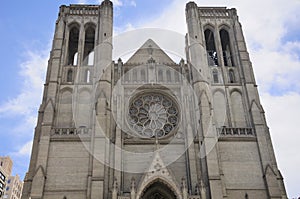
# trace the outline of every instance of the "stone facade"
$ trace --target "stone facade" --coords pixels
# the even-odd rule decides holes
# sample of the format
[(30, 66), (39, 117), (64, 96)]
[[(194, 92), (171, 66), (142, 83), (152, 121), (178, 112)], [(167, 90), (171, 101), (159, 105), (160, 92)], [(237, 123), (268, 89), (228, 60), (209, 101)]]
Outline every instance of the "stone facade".
[(117, 62), (112, 61), (113, 6), (110, 1), (106, 0), (100, 5), (79, 5), (61, 6), (57, 22), (47, 73), (43, 100), (40, 107), (29, 170), (26, 174), (22, 199), (54, 199), (61, 198), (84, 199), (108, 198), (117, 199), (165, 198), (197, 199), (219, 198), (287, 198), (282, 177), (277, 167), (269, 132), (259, 98), (252, 68), (242, 31), (235, 9), (228, 9), (224, 7), (199, 7), (193, 2), (186, 4), (186, 19), (188, 30), (186, 38), (186, 59), (176, 63), (150, 38), (124, 63), (120, 58)]

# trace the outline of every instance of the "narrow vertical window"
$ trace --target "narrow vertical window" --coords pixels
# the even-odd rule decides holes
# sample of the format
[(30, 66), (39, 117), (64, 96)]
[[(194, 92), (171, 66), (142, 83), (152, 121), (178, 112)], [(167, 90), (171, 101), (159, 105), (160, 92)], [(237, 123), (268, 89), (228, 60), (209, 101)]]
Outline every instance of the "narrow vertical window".
[(135, 69), (131, 69), (133, 70), (132, 73), (132, 79), (133, 81), (137, 81), (137, 70)]
[(217, 53), (215, 45), (214, 34), (211, 30), (207, 29), (206, 29), (204, 33), (205, 36), (206, 48), (208, 59), (208, 65), (213, 66), (218, 66), (218, 60)]
[(167, 78), (166, 76), (167, 79), (167, 82), (171, 82), (171, 74), (170, 70), (167, 70), (166, 73)]
[(174, 74), (175, 82), (179, 82), (179, 72), (175, 70), (174, 69)]
[(142, 81), (146, 81), (146, 77), (145, 70), (143, 68), (141, 71), (141, 79)]
[(71, 65), (72, 65), (76, 66), (78, 63), (78, 52), (76, 52), (74, 56), (73, 61)]
[(83, 61), (83, 65), (93, 65), (94, 63), (94, 52), (95, 34), (95, 29), (92, 27), (88, 27), (85, 31), (85, 37), (84, 48)]
[(222, 29), (221, 28), (220, 33), (221, 42), (223, 58), (224, 62), (224, 66), (234, 66), (233, 60), (232, 53), (230, 45), (230, 41), (229, 34), (226, 30)]
[(128, 70), (125, 69), (124, 71), (124, 75), (123, 76), (125, 81), (129, 81), (130, 77), (129, 79), (129, 74)]
[(235, 81), (235, 75), (233, 70), (231, 68), (229, 71), (229, 81), (230, 83), (234, 83)]
[(85, 73), (85, 81), (86, 83), (90, 83), (90, 70), (86, 70)]
[(218, 72), (217, 70), (213, 70), (213, 82), (215, 83), (219, 83)]
[(70, 29), (69, 38), (68, 55), (68, 59), (67, 64), (70, 65), (77, 65), (78, 50), (79, 32), (79, 28), (77, 27), (73, 27)]
[(160, 69), (159, 68), (158, 75), (158, 81), (161, 82), (163, 81), (163, 71)]
[(67, 73), (67, 82), (72, 82), (73, 80), (73, 70), (71, 69), (69, 69)]

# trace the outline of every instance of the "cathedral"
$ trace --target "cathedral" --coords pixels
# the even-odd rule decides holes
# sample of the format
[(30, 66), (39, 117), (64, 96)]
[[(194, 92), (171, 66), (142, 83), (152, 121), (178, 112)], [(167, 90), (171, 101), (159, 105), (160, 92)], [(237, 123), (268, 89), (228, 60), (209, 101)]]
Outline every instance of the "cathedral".
[[(61, 5), (58, 16), (47, 71), (42, 102), (38, 113), (29, 168), (25, 178), (22, 199), (149, 199), (271, 199), (287, 198), (282, 176), (277, 166), (269, 130), (265, 118), (241, 26), (235, 8), (229, 9), (225, 7), (200, 7), (194, 2), (187, 3), (185, 8), (187, 33), (182, 41), (178, 40), (172, 43), (183, 42), (185, 54), (181, 59), (175, 60), (155, 39), (150, 37), (126, 59), (122, 57), (113, 61), (114, 38), (113, 33), (113, 5), (111, 1), (105, 0), (99, 5)], [(125, 38), (122, 42), (124, 47), (133, 41)]]

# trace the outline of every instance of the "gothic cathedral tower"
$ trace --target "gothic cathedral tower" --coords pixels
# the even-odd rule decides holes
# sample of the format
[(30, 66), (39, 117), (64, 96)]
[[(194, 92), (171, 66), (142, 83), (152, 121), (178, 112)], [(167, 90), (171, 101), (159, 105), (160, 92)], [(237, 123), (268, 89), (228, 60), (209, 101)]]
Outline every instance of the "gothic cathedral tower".
[(186, 59), (177, 63), (150, 37), (125, 63), (121, 60), (112, 61), (113, 39), (113, 4), (108, 0), (104, 0), (101, 5), (79, 5), (61, 6), (57, 22), (49, 61), (43, 98), (36, 127), (29, 170), (26, 174), (22, 199), (158, 199), (194, 199), (287, 198), (282, 177), (277, 166), (268, 128), (265, 119), (241, 27), (235, 9), (228, 9), (224, 7), (199, 7), (193, 2), (186, 4), (186, 18), (188, 33), (185, 38)]

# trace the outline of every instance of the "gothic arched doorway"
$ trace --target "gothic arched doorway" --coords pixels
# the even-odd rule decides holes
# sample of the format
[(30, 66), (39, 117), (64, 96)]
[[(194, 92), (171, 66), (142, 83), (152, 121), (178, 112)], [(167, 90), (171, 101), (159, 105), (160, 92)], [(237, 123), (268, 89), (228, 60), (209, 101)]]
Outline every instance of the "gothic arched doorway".
[(140, 199), (177, 199), (176, 194), (165, 184), (161, 182), (157, 181), (152, 184), (144, 190), (142, 196), (141, 195)]

